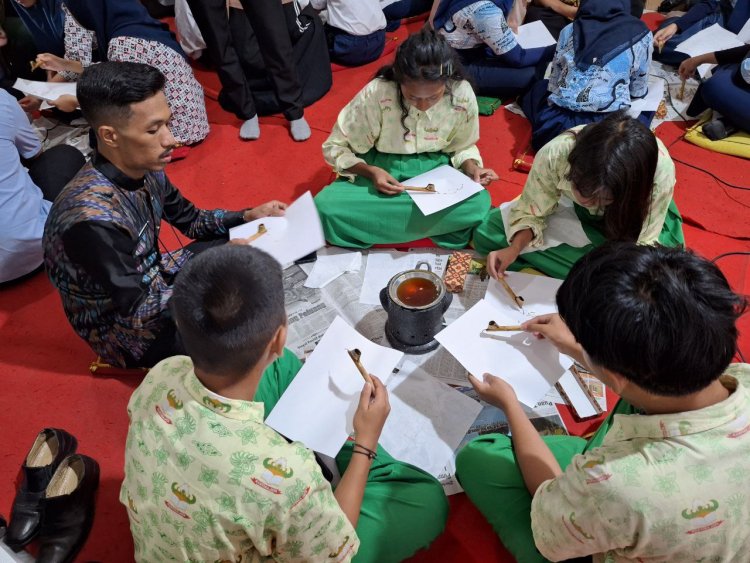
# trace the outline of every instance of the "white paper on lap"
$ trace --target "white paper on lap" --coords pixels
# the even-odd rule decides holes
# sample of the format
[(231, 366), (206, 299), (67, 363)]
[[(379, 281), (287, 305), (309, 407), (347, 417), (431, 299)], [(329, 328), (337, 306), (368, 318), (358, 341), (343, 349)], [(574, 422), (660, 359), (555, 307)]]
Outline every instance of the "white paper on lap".
[(442, 165), (430, 171), (400, 183), (408, 186), (423, 187), (433, 183), (438, 193), (423, 193), (408, 191), (406, 192), (425, 216), (432, 214), (456, 204), (485, 189), (482, 185), (472, 180), (463, 173), (448, 165)]
[(338, 315), (267, 418), (266, 424), (290, 439), (302, 442), (306, 447), (334, 458), (353, 430), (353, 419), (364, 383), (362, 377), (346, 350), (357, 348), (362, 352), (362, 363), (367, 370), (386, 384), (393, 370), (403, 356), (401, 352), (375, 344), (360, 334)]
[[(580, 248), (592, 243), (585, 233), (573, 206), (573, 202), (569, 198), (562, 196), (554, 212), (546, 218), (546, 225), (543, 237), (544, 241), (542, 245), (538, 247), (527, 246), (520, 254), (545, 250), (558, 246), (562, 244), (567, 244), (573, 247)], [(506, 240), (510, 240), (509, 233), (510, 222), (509, 215), (515, 200), (501, 204), (500, 208), (506, 235)]]
[(254, 247), (266, 251), (272, 256), (285, 268), (297, 260), (325, 246), (323, 231), (319, 216), (310, 192), (308, 191), (287, 207), (284, 217), (264, 217), (230, 229), (230, 239), (247, 238), (257, 233), (259, 224), (263, 224), (268, 232), (249, 244)]
[(396, 459), (416, 466), (437, 478), (449, 468), (455, 472), (455, 450), (481, 410), (481, 405), (476, 401), (434, 378), (412, 360), (406, 360), (398, 372), (393, 375), (388, 385), (391, 410), (380, 438), (381, 445)]
[(538, 20), (519, 27), (517, 37), (516, 35), (517, 42), (521, 48), (526, 49), (538, 48), (556, 44), (557, 42), (548, 30), (542, 21)]
[(530, 407), (538, 402), (573, 363), (569, 358), (560, 354), (554, 346), (547, 341), (537, 339), (527, 332), (508, 332), (490, 336), (483, 332), (491, 319), (502, 325), (515, 323), (517, 319), (507, 317), (485, 300), (482, 300), (435, 337), (473, 376), (481, 379), (486, 372), (501, 377), (513, 387), (520, 402)]

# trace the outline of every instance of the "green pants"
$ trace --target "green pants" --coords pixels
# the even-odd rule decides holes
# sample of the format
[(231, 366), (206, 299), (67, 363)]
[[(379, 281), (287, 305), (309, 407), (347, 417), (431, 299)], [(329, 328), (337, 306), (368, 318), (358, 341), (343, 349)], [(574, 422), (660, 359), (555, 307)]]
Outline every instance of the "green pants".
[[(533, 538), (530, 515), (532, 496), (528, 491), (517, 463), (511, 439), (502, 434), (491, 434), (473, 439), (457, 455), (457, 477), (470, 499), (487, 519), (506, 547), (519, 563), (534, 563), (547, 561), (537, 550)], [(581, 438), (569, 436), (551, 436), (543, 438), (564, 471), (574, 456), (600, 446), (612, 424), (614, 414), (634, 414), (634, 408), (624, 401), (620, 400), (592, 438), (587, 442)]]
[[(373, 461), (369, 474), (356, 532), (360, 540), (359, 552), (354, 560), (358, 563), (381, 563), (402, 561), (421, 549), (427, 547), (444, 529), (448, 511), (448, 502), (441, 485), (435, 478), (415, 467), (395, 460), (378, 445), (377, 458)], [(264, 402), (267, 417), (301, 367), (301, 363), (292, 352), (286, 349), (284, 355), (269, 366), (262, 376), (254, 400)], [(352, 442), (347, 442), (337, 456), (336, 461), (339, 470), (343, 473), (352, 457)]]
[[(339, 178), (320, 192), (315, 199), (327, 242), (344, 247), (367, 248), (375, 244), (388, 244), (408, 242), (428, 237), (439, 246), (452, 249), (464, 248), (469, 244), (474, 228), (482, 222), (490, 209), (491, 201), (489, 193), (484, 190), (449, 208), (427, 216), (423, 215), (410, 196), (404, 193), (393, 196), (383, 194), (377, 191), (369, 180), (358, 176), (353, 183), (344, 178)], [(398, 181), (403, 181), (450, 162), (448, 155), (441, 153), (425, 153), (405, 155), (381, 153), (373, 149), (361, 156), (368, 164), (380, 167), (387, 171)]]
[[(552, 277), (564, 279), (576, 262), (594, 248), (603, 244), (606, 240), (603, 230), (602, 217), (592, 215), (585, 208), (574, 203), (574, 207), (583, 229), (591, 243), (583, 247), (575, 247), (565, 244), (542, 250), (523, 254), (510, 266), (510, 270), (517, 271), (527, 268), (534, 268)], [(486, 218), (474, 231), (473, 246), (480, 254), (485, 255), (492, 251), (509, 247), (500, 208), (495, 208), (488, 213)], [(684, 237), (682, 229), (682, 219), (673, 199), (670, 205), (658, 241), (665, 246), (675, 247), (684, 246)]]

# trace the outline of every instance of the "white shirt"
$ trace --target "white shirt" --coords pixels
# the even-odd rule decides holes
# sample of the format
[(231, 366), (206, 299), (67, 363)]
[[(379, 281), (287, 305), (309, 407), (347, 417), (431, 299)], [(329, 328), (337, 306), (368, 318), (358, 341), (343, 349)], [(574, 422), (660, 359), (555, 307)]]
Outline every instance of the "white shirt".
[(8, 281), (24, 275), (32, 271), (42, 263), (43, 257), (41, 241), (45, 222), (52, 204), (44, 199), (40, 188), (35, 185), (21, 162), (19, 155), (27, 159), (36, 156), (42, 148), (41, 142), (15, 98), (4, 90), (0, 90), (0, 282)]
[(328, 16), (327, 23), (331, 26), (356, 36), (365, 36), (385, 28), (386, 22), (379, 0), (311, 0), (311, 4), (315, 10), (327, 9)]

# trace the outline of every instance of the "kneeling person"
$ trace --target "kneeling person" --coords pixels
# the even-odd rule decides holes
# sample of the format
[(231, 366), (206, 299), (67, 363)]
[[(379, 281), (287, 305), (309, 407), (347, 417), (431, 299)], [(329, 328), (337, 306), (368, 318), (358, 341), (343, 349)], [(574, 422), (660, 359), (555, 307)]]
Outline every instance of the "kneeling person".
[[(299, 442), (290, 443), (263, 422), (301, 367), (298, 359), (284, 347), (287, 331), (281, 268), (268, 254), (250, 247), (229, 245), (211, 249), (190, 261), (176, 281), (170, 305), (188, 356), (170, 357), (153, 368), (133, 395), (128, 406), (130, 422), (125, 459), (125, 478), (119, 498), (128, 508), (137, 561), (161, 559), (214, 561), (218, 560), (337, 561), (380, 562), (401, 561), (429, 543), (443, 530), (448, 504), (438, 481), (412, 466), (397, 462), (376, 445), (390, 408), (387, 390), (377, 378), (364, 385), (354, 418), (355, 442), (347, 442), (335, 460), (343, 476), (334, 492), (323, 476), (312, 452)], [(190, 534), (175, 534), (173, 525), (188, 522)]]
[[(74, 329), (106, 362), (121, 367), (150, 366), (164, 358), (181, 352), (167, 308), (175, 275), (191, 256), (211, 245), (222, 244), (228, 240), (228, 229), (263, 216), (283, 214), (284, 204), (272, 201), (256, 208), (232, 212), (221, 209), (199, 210), (179, 192), (164, 172), (176, 142), (167, 124), (171, 115), (164, 93), (165, 78), (157, 69), (141, 63), (107, 62), (87, 67), (77, 84), (77, 95), (84, 115), (96, 133), (98, 150), (92, 162), (83, 167), (58, 196), (47, 221), (43, 239), (45, 265), (51, 281), (59, 290), (67, 317)], [(162, 218), (189, 237), (199, 241), (179, 250), (160, 252), (160, 231)]]

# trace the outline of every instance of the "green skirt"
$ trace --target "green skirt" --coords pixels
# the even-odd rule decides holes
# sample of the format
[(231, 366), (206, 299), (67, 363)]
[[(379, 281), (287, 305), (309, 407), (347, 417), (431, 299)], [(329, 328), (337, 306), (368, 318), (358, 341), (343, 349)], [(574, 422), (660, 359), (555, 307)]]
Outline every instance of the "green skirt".
[[(552, 277), (564, 279), (574, 264), (590, 251), (607, 241), (603, 231), (603, 217), (591, 214), (586, 208), (574, 203), (575, 211), (585, 233), (591, 243), (582, 247), (574, 247), (567, 244), (563, 244), (543, 250), (524, 253), (510, 266), (509, 270), (518, 271), (527, 268), (534, 268)], [(482, 255), (509, 246), (506, 236), (502, 215), (499, 208), (495, 208), (487, 214), (486, 218), (474, 233), (473, 246)], [(659, 243), (665, 246), (674, 247), (684, 246), (684, 237), (682, 229), (682, 219), (673, 199), (669, 207), (659, 238)]]
[[(326, 238), (330, 244), (346, 247), (367, 248), (375, 244), (388, 244), (408, 242), (428, 237), (439, 246), (451, 249), (465, 248), (471, 240), (473, 230), (484, 220), (491, 206), (490, 194), (484, 190), (449, 208), (427, 216), (423, 215), (410, 196), (404, 193), (393, 196), (383, 194), (377, 191), (369, 180), (358, 176), (353, 183), (341, 177), (322, 190), (315, 198)], [(450, 164), (450, 157), (443, 153), (425, 153), (405, 155), (381, 153), (373, 149), (361, 156), (369, 165), (377, 166), (387, 171), (400, 182), (429, 171), (441, 165)]]

